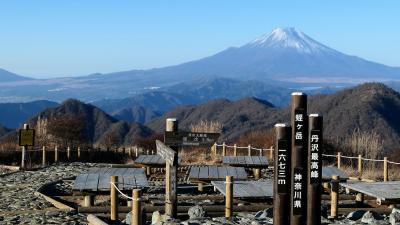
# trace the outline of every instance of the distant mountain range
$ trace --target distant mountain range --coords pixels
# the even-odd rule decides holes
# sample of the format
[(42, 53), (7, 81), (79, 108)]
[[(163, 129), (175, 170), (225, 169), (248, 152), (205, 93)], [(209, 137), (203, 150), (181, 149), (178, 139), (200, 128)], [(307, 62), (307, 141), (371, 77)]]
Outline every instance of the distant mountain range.
[[(232, 101), (225, 99), (219, 99), (196, 105), (178, 106), (159, 117), (155, 117), (145, 124), (131, 123), (114, 118), (95, 106), (75, 100), (69, 100), (56, 107), (46, 109), (30, 119), (29, 123), (34, 127), (38, 117), (45, 118), (72, 116), (84, 117), (86, 135), (90, 141), (97, 144), (104, 143), (110, 135), (114, 135), (119, 144), (132, 144), (137, 138), (146, 137), (157, 132), (162, 132), (165, 126), (165, 119), (169, 117), (178, 117), (180, 129), (189, 130), (191, 125), (203, 120), (220, 122), (222, 126), (221, 141), (237, 140), (240, 136), (253, 131), (269, 129), (273, 128), (274, 124), (282, 122), (289, 122), (289, 107), (277, 108), (270, 102), (252, 97)], [(400, 94), (392, 89), (380, 83), (368, 83), (352, 88), (348, 88), (332, 94), (319, 94), (309, 97), (309, 113), (321, 113), (324, 117), (324, 137), (331, 140), (340, 140), (352, 134), (356, 128), (362, 131), (375, 132), (382, 138), (385, 152), (397, 150), (400, 143), (400, 104)], [(4, 128), (2, 133), (8, 133), (8, 129)]]
[(0, 103), (0, 124), (1, 124), (9, 128), (18, 128), (22, 126), (23, 122), (28, 120), (31, 117), (44, 110), (48, 108), (57, 106), (59, 103), (43, 100), (41, 101), (36, 101), (25, 103)]
[(22, 76), (16, 74), (0, 68), (0, 82), (12, 82), (17, 81), (32, 80), (32, 78), (30, 78)]
[[(192, 83), (194, 88), (201, 84), (194, 81), (223, 77), (241, 81), (262, 81), (276, 87), (297, 88), (316, 86), (330, 86), (340, 84), (358, 83), (368, 80), (386, 81), (391, 80), (400, 80), (400, 68), (391, 67), (369, 61), (353, 56), (341, 53), (314, 40), (302, 32), (294, 28), (277, 28), (270, 33), (262, 36), (240, 47), (232, 47), (209, 57), (173, 66), (146, 70), (135, 70), (104, 74), (94, 74), (83, 77), (30, 80), (15, 75), (5, 79), (0, 79), (0, 102), (22, 102), (45, 99), (59, 102), (69, 98), (75, 98), (87, 102), (98, 101), (104, 99), (121, 99), (156, 90), (176, 90), (175, 85)], [(253, 89), (244, 89), (248, 91)]]

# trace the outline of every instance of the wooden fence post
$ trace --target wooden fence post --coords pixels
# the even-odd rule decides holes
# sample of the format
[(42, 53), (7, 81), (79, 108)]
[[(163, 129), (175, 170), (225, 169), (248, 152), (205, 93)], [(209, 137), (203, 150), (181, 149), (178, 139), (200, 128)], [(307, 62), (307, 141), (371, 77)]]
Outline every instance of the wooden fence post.
[(360, 155), (358, 155), (358, 177), (360, 181), (362, 178), (362, 156)]
[(337, 168), (340, 169), (341, 167), (341, 152), (338, 152), (337, 155)]
[(273, 208), (273, 225), (289, 225), (290, 223), (290, 189), (291, 185), (290, 164), (291, 160), (290, 156), (291, 148), (291, 127), (285, 124), (276, 124), (275, 127), (276, 141), (275, 139), (274, 166), (274, 182), (273, 191), (274, 195)]
[(86, 207), (90, 207), (94, 205), (94, 197), (96, 196), (90, 195), (85, 195), (84, 198), (84, 206)]
[(111, 210), (111, 215), (110, 219), (113, 221), (119, 220), (118, 219), (118, 191), (117, 191), (115, 186), (118, 186), (118, 176), (111, 176), (110, 181), (110, 186)]
[[(21, 163), (21, 168), (24, 169), (26, 168), (26, 158), (27, 146), (22, 146), (22, 150)], [(24, 130), (28, 130), (29, 128), (29, 124), (24, 124), (23, 128)]]
[(45, 167), (46, 165), (46, 148), (44, 145), (42, 148), (42, 166)]
[(231, 218), (233, 213), (233, 177), (231, 176), (226, 176), (226, 191), (225, 208), (225, 217), (227, 218)]
[(142, 216), (141, 197), (141, 190), (139, 189), (134, 189), (132, 192), (132, 208), (131, 223), (129, 224), (134, 225), (142, 225)]
[(263, 155), (264, 150), (265, 149), (261, 148), (259, 154), (260, 157), (264, 156)]
[(67, 159), (70, 160), (71, 154), (71, 150), (69, 146), (67, 148)]
[(58, 146), (55, 146), (54, 153), (54, 159), (55, 163), (57, 163), (59, 159), (58, 152)]
[(339, 176), (335, 175), (332, 176), (331, 187), (331, 217), (333, 218), (337, 218), (338, 207), (338, 203), (339, 195), (338, 197), (339, 183)]
[(237, 144), (234, 144), (234, 154), (232, 155), (237, 156)]
[(317, 114), (309, 114), (308, 147), (308, 181), (307, 188), (308, 192), (307, 199), (307, 208), (306, 225), (321, 225), (321, 199), (322, 177), (322, 160), (323, 127), (323, 117)]
[(269, 159), (272, 160), (274, 156), (273, 152), (274, 154), (274, 151), (273, 146), (270, 147), (269, 155)]
[(364, 194), (359, 192), (359, 193), (356, 194), (356, 205), (358, 206), (362, 206), (364, 201)]
[(388, 170), (388, 161), (387, 157), (384, 157), (384, 177), (383, 175), (384, 179), (384, 183), (385, 182), (389, 181)]
[(80, 159), (81, 153), (81, 149), (79, 146), (77, 149), (77, 155), (78, 159)]
[(222, 147), (222, 156), (226, 156), (226, 146), (225, 142), (223, 142)]
[(293, 92), (291, 98), (291, 124), (292, 128), (291, 169), (291, 210), (290, 219), (291, 225), (302, 225), (306, 223), (307, 202), (308, 192), (307, 194), (308, 169), (308, 165), (307, 161), (308, 157), (308, 140), (307, 103), (307, 95), (300, 92)]
[(251, 145), (249, 143), (248, 148), (248, 156), (251, 156)]

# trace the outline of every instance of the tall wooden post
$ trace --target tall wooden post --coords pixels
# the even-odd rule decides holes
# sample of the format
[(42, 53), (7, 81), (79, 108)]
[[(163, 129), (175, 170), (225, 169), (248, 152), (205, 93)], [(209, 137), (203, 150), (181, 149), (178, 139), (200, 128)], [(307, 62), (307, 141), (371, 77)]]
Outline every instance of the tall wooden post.
[[(27, 146), (22, 146), (22, 151), (21, 164), (21, 168), (24, 169), (26, 168), (26, 158)], [(28, 130), (29, 128), (29, 124), (24, 124), (23, 128), (24, 130)]]
[(275, 127), (276, 140), (275, 143), (274, 176), (274, 180), (273, 193), (274, 191), (273, 224), (276, 225), (290, 225), (290, 207), (288, 207), (290, 204), (290, 191), (291, 183), (290, 166), (291, 159), (290, 154), (291, 150), (291, 126), (284, 124), (276, 124)]
[(42, 166), (45, 167), (46, 165), (46, 148), (44, 145), (42, 148)]
[(337, 168), (340, 169), (341, 167), (341, 152), (338, 152), (337, 155)]
[(85, 207), (89, 207), (94, 206), (94, 200), (95, 196), (93, 195), (85, 195), (84, 198), (84, 205)]
[(291, 114), (292, 137), (291, 160), (291, 214), (290, 219), (291, 225), (301, 225), (306, 224), (307, 193), (307, 184), (308, 176), (307, 172), (308, 166), (307, 160), (308, 156), (307, 143), (308, 145), (307, 132), (308, 120), (307, 113), (307, 95), (299, 92), (292, 93)]
[(134, 189), (132, 192), (132, 208), (131, 225), (142, 225), (142, 216), (141, 197), (141, 190), (139, 189)]
[(67, 159), (70, 160), (71, 154), (71, 149), (68, 145), (67, 150)]
[(77, 149), (77, 155), (78, 159), (80, 159), (81, 153), (81, 149), (79, 146)]
[(388, 170), (388, 161), (387, 157), (384, 157), (384, 177), (383, 175), (384, 179), (384, 183), (385, 182), (389, 181)]
[(234, 154), (232, 155), (237, 156), (237, 144), (234, 144)]
[(358, 177), (360, 181), (362, 178), (362, 156), (360, 155), (358, 155)]
[(118, 219), (118, 192), (115, 187), (116, 186), (118, 186), (118, 176), (111, 176), (110, 181), (110, 189), (111, 207), (111, 215), (110, 219), (113, 221), (119, 220)]
[[(166, 162), (166, 190), (165, 209), (165, 213), (170, 216), (174, 218), (177, 218), (177, 184), (178, 186), (177, 179), (177, 172), (178, 158), (177, 153), (179, 148), (175, 146), (171, 146), (169, 147), (175, 151), (174, 163), (170, 164), (169, 162)], [(178, 132), (178, 122), (176, 118), (168, 118), (166, 121), (166, 131), (169, 132)]]
[(337, 211), (338, 206), (338, 202), (339, 196), (338, 197), (339, 183), (339, 176), (335, 175), (332, 176), (331, 187), (331, 217), (333, 218), (337, 218), (337, 214), (338, 210)]
[(249, 143), (248, 148), (248, 156), (251, 156), (251, 145)]
[(227, 218), (231, 218), (233, 214), (233, 177), (231, 176), (226, 176), (226, 191), (225, 208), (225, 217)]
[(226, 156), (226, 146), (225, 142), (223, 142), (222, 147), (222, 156)]
[(54, 153), (54, 159), (55, 163), (57, 163), (59, 159), (58, 152), (58, 146), (55, 146)]
[(308, 147), (308, 184), (307, 188), (308, 192), (307, 203), (307, 215), (306, 219), (307, 225), (321, 225), (321, 200), (322, 178), (322, 160), (323, 126), (323, 117), (317, 114), (312, 114), (309, 116)]
[(274, 154), (273, 146), (270, 147), (269, 155), (269, 159), (272, 160), (274, 156), (273, 152)]

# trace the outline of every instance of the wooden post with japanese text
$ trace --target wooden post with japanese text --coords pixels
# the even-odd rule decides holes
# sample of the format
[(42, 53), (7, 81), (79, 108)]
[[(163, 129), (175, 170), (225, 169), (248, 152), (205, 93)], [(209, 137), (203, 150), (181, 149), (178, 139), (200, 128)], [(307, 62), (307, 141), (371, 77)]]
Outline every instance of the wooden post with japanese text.
[[(177, 218), (177, 177), (178, 155), (178, 146), (169, 146), (172, 151), (169, 152), (170, 156), (165, 158), (166, 164), (166, 181), (165, 179), (166, 187), (165, 210), (166, 214), (174, 218)], [(166, 121), (166, 132), (178, 132), (178, 123), (177, 119), (173, 118), (168, 118)], [(163, 154), (162, 150), (157, 146), (157, 154)], [(165, 143), (165, 136), (164, 141)], [(171, 156), (172, 153), (172, 158)]]
[(307, 225), (321, 225), (321, 199), (322, 177), (322, 162), (321, 157), (322, 157), (323, 123), (323, 117), (317, 114), (310, 114), (309, 118), (308, 145), (308, 177), (307, 188), (308, 192), (307, 201)]
[(273, 224), (278, 225), (289, 225), (290, 223), (289, 217), (290, 213), (290, 207), (288, 207), (290, 204), (290, 183), (291, 179), (290, 172), (290, 166), (291, 158), (290, 160), (291, 136), (291, 126), (284, 124), (275, 124), (275, 130), (276, 138), (274, 156), (275, 154), (274, 165), (274, 184), (273, 189), (274, 193), (273, 210)]
[(307, 135), (307, 118), (307, 95), (300, 92), (292, 92), (291, 115), (292, 136), (291, 147), (291, 204), (290, 225), (303, 225), (306, 223), (307, 185), (307, 147), (308, 142)]
[(23, 147), (22, 148), (21, 167), (23, 169), (27, 168), (26, 167), (26, 154), (28, 146), (34, 146), (35, 129), (29, 129), (29, 125), (28, 124), (24, 124), (23, 129), (20, 129), (19, 132), (19, 146)]

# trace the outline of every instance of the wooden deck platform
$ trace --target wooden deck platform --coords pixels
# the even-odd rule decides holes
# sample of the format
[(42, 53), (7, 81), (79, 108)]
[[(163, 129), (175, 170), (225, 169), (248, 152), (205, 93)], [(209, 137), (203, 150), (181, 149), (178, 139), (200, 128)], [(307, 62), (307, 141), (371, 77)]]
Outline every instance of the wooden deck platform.
[(268, 167), (269, 163), (266, 157), (262, 156), (224, 156), (223, 159), (223, 164), (233, 166), (239, 166), (253, 168), (264, 168)]
[(394, 181), (390, 182), (357, 182), (341, 183), (340, 185), (343, 187), (348, 188), (351, 190), (362, 193), (369, 196), (377, 198), (378, 201), (384, 201), (400, 203), (400, 181)]
[[(236, 198), (272, 198), (273, 196), (273, 181), (271, 180), (266, 180), (264, 181), (234, 181), (233, 186), (233, 197)], [(211, 184), (215, 186), (217, 190), (221, 192), (225, 197), (226, 193), (226, 185), (224, 181), (212, 181)]]
[(341, 182), (346, 182), (349, 178), (349, 176), (343, 171), (336, 167), (329, 166), (327, 167), (322, 167), (322, 180), (325, 181), (329, 181), (331, 180), (333, 175), (338, 175), (340, 179)]
[(228, 176), (233, 176), (234, 180), (243, 180), (247, 179), (247, 174), (244, 168), (242, 167), (219, 166), (218, 166), (191, 166), (190, 168), (189, 175), (188, 177), (190, 181), (198, 182), (205, 181), (225, 180), (227, 175)]
[(118, 176), (119, 181), (117, 186), (121, 190), (131, 190), (135, 188), (143, 188), (149, 186), (145, 173), (144, 169), (138, 168), (93, 168), (87, 172), (77, 176), (74, 182), (73, 191), (110, 191), (110, 176)]
[[(152, 167), (164, 167), (165, 165), (165, 160), (159, 155), (139, 155), (137, 159), (136, 157), (135, 164)], [(178, 158), (178, 163), (182, 162), (181, 161), (181, 159), (179, 156)]]

